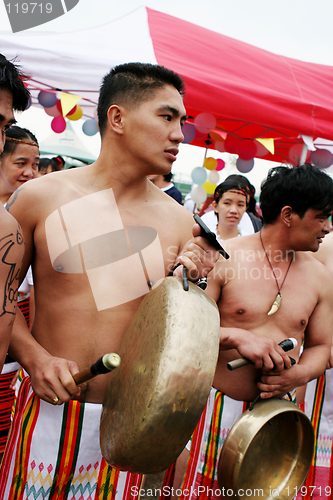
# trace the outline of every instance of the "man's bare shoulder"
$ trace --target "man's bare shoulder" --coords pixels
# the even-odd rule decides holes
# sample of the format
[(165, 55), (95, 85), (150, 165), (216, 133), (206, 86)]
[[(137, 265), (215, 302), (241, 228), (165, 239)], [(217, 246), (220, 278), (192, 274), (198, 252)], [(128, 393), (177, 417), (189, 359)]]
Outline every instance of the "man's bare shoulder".
[(325, 236), (325, 237), (319, 248), (318, 252), (317, 252), (313, 254), (314, 258), (322, 263), (330, 269), (333, 275), (333, 232), (332, 232)]
[(0, 237), (2, 237), (5, 233), (17, 231), (18, 227), (18, 223), (14, 217), (0, 204), (0, 225), (1, 229), (0, 233)]
[[(328, 293), (333, 296), (333, 261), (332, 259), (330, 265), (326, 265), (322, 262), (316, 258), (316, 253), (304, 252), (297, 252), (296, 256), (296, 260), (301, 264), (301, 268), (303, 272), (310, 276), (313, 281), (314, 287), (318, 285), (319, 290), (324, 293)], [(326, 272), (329, 270), (331, 272)]]
[(51, 204), (53, 200), (60, 198), (64, 198), (69, 191), (71, 191), (76, 181), (79, 176), (70, 169), (70, 170), (56, 172), (28, 181), (20, 188), (15, 191), (8, 201), (6, 209), (15, 216), (17, 210), (22, 211), (32, 212), (36, 213), (42, 206)]
[(183, 206), (156, 186), (152, 185), (152, 196), (151, 201), (159, 205), (159, 210), (161, 210), (161, 213), (166, 213), (173, 217), (178, 217), (180, 222), (186, 223), (190, 223), (194, 224), (193, 214)]
[(227, 251), (230, 256), (230, 259), (237, 259), (237, 256), (239, 256), (239, 251), (252, 252), (257, 246), (257, 240), (258, 238), (256, 234), (252, 234), (250, 235), (242, 236), (229, 239), (222, 242), (223, 248)]

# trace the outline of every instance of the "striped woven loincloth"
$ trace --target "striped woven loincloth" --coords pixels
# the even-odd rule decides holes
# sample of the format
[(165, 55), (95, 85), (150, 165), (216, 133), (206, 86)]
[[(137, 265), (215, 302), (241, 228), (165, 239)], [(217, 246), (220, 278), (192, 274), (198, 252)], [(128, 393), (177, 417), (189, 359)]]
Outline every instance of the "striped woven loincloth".
[(14, 371), (10, 371), (7, 373), (2, 373), (0, 376), (0, 453), (3, 453), (6, 444), (7, 438), (11, 423), (11, 413), (15, 394), (14, 390), (9, 387), (14, 376), (15, 376), (16, 370)]
[[(179, 496), (180, 500), (221, 500), (221, 490), (217, 481), (219, 457), (222, 447), (229, 432), (235, 423), (242, 414), (250, 405), (251, 403), (235, 400), (212, 388), (204, 411), (196, 428), (193, 434), (192, 439), (189, 456), (183, 481), (181, 486), (182, 494)], [(296, 391), (292, 391), (291, 398), (295, 398)]]
[[(11, 411), (14, 404), (15, 396), (15, 391), (9, 387), (17, 371), (20, 367), (18, 363), (16, 362), (7, 354), (4, 366), (0, 375), (0, 453), (4, 452), (8, 434), (11, 424)], [(24, 316), (29, 328), (29, 315), (30, 297), (18, 302), (18, 306)]]
[(230, 430), (236, 421), (246, 409), (247, 404), (242, 401), (237, 401), (226, 396), (219, 391), (212, 388), (204, 411), (194, 432), (192, 438), (190, 452), (183, 482), (181, 488), (183, 493), (180, 497), (181, 500), (194, 500), (200, 498), (200, 500), (211, 499), (220, 499), (221, 495), (217, 480), (218, 459), (224, 442)]
[(299, 499), (303, 498), (307, 500), (314, 499), (323, 499), (328, 500), (333, 499), (333, 462), (332, 455), (333, 433), (333, 368), (325, 372), (321, 377), (308, 383), (305, 396), (304, 411), (311, 421), (314, 428), (315, 438), (315, 448), (313, 458), (307, 478), (297, 497)]
[(118, 471), (110, 467), (102, 457), (99, 444), (99, 425), (102, 405), (72, 401), (60, 406), (53, 406), (39, 399), (33, 392), (31, 388), (30, 378), (26, 377), (21, 384), (17, 400), (12, 429), (8, 442), (0, 474), (0, 498), (4, 500), (42, 500), (46, 499), (75, 500), (124, 500), (137, 499), (136, 491), (141, 487), (142, 476)]

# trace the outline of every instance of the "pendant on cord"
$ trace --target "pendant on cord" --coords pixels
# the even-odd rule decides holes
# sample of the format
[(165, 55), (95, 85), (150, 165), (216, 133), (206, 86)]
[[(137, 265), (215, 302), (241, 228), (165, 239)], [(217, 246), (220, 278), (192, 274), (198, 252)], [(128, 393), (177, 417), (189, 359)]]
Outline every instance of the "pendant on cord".
[(272, 315), (276, 313), (279, 308), (281, 304), (282, 298), (282, 296), (279, 291), (267, 315)]

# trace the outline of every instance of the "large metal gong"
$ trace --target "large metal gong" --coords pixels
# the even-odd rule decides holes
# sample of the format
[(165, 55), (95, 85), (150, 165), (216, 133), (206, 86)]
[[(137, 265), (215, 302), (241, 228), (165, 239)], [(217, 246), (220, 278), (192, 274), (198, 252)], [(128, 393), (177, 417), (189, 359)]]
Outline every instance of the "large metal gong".
[(189, 290), (184, 292), (182, 279), (174, 277), (165, 277), (147, 294), (136, 313), (124, 337), (119, 354), (121, 358), (121, 366), (111, 374), (105, 397), (101, 419), (100, 440), (102, 453), (107, 462), (118, 469), (139, 473), (157, 473), (163, 471), (175, 461), (191, 436), (199, 420), (208, 398), (215, 371), (219, 348), (220, 317), (216, 304), (208, 295), (194, 284), (189, 283)]

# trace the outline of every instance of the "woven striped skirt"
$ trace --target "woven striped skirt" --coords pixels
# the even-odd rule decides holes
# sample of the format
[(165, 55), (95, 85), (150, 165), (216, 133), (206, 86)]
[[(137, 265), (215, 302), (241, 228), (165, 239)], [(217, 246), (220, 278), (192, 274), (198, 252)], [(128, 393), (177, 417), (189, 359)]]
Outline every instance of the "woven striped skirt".
[[(221, 500), (221, 490), (217, 481), (219, 457), (222, 447), (229, 432), (235, 423), (245, 410), (250, 406), (250, 402), (237, 401), (212, 388), (204, 411), (196, 428), (193, 434), (190, 450), (184, 477), (181, 487), (182, 493), (178, 495), (181, 500)], [(291, 396), (294, 401), (296, 391), (293, 391)]]
[(315, 438), (315, 448), (313, 458), (307, 478), (297, 497), (298, 499), (303, 498), (307, 500), (314, 499), (323, 499), (328, 500), (333, 499), (333, 393), (333, 368), (325, 372), (321, 377), (308, 383), (305, 396), (304, 409), (305, 413), (310, 418), (314, 428)]
[(41, 400), (33, 393), (29, 377), (25, 377), (21, 384), (17, 400), (12, 429), (8, 441), (0, 474), (0, 499), (5, 500), (42, 500), (46, 499), (77, 500), (123, 500), (137, 499), (137, 491), (141, 488), (142, 476), (119, 471), (110, 467), (102, 457), (99, 444), (99, 427), (102, 405), (72, 401), (60, 406), (53, 406)]

